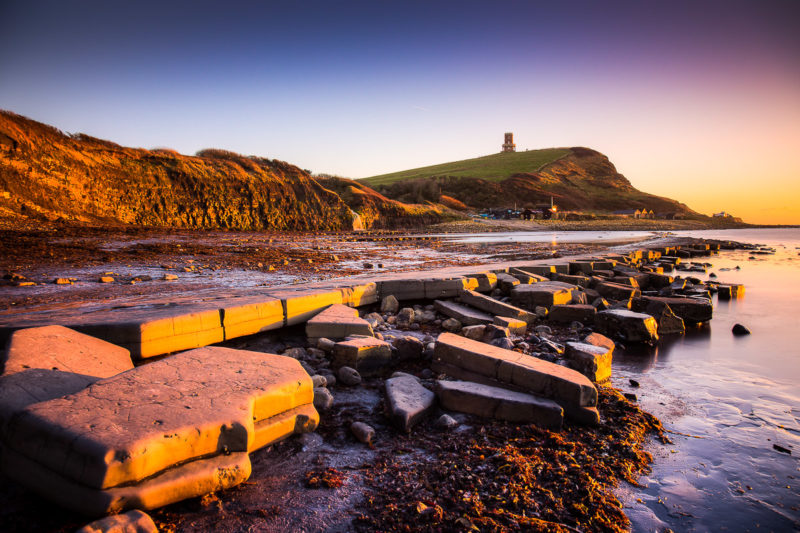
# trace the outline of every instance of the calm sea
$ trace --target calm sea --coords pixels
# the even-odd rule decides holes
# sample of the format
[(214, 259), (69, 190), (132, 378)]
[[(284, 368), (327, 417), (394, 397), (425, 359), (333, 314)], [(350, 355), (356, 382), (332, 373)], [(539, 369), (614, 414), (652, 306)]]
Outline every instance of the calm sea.
[[(615, 351), (613, 386), (637, 395), (640, 406), (660, 418), (669, 432), (673, 445), (652, 444), (649, 448), (654, 456), (653, 473), (641, 479), (642, 487), (621, 487), (619, 493), (635, 531), (785, 531), (800, 530), (800, 229), (761, 229), (753, 230), (695, 231), (673, 232), (680, 235), (758, 243), (777, 249), (775, 254), (751, 256), (747, 251), (724, 252), (698, 261), (711, 263), (718, 281), (743, 283), (747, 288), (743, 299), (715, 302), (714, 320), (707, 326), (673, 338), (665, 338), (657, 349), (646, 351)], [(640, 240), (650, 232), (591, 232), (547, 232), (462, 236), (465, 241), (576, 242)], [(751, 329), (751, 336), (735, 337), (730, 330), (738, 322)], [(634, 379), (642, 385), (635, 389), (628, 380)], [(792, 453), (781, 452), (775, 445)]]
[[(650, 353), (616, 353), (614, 386), (636, 393), (643, 408), (661, 418), (675, 444), (651, 446), (655, 458), (652, 474), (640, 480), (645, 488), (623, 488), (623, 501), (635, 531), (660, 531), (667, 527), (677, 531), (790, 531), (800, 529), (800, 228), (695, 232), (675, 232), (679, 234), (763, 244), (776, 249), (776, 254), (751, 256), (747, 251), (726, 252), (699, 260), (711, 263), (718, 280), (742, 283), (747, 287), (743, 299), (715, 302), (714, 317), (709, 326), (674, 339), (668, 339)], [(739, 338), (730, 332), (734, 323), (744, 324), (753, 334)], [(642, 384), (637, 390), (629, 385), (631, 377)], [(792, 453), (781, 452), (775, 445)]]

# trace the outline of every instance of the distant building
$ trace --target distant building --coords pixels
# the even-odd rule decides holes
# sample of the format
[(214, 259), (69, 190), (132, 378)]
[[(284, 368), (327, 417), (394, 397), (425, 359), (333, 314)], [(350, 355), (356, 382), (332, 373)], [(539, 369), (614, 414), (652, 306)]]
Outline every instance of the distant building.
[(642, 218), (642, 210), (638, 209), (627, 209), (625, 210), (618, 210), (613, 212), (614, 216), (615, 215), (632, 218), (636, 218), (637, 219)]
[(516, 146), (513, 141), (513, 132), (507, 132), (504, 136), (504, 143), (502, 146), (502, 152), (516, 152)]
[(721, 212), (712, 214), (714, 215), (711, 215), (715, 218), (725, 218), (732, 217), (732, 215), (724, 211)]

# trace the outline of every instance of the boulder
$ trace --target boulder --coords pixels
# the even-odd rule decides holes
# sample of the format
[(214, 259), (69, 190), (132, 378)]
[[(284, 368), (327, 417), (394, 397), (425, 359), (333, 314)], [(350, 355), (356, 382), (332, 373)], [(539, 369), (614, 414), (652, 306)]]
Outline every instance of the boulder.
[(566, 342), (565, 356), (570, 362), (570, 366), (579, 372), (588, 377), (591, 381), (599, 383), (607, 380), (611, 377), (612, 371), (612, 361), (613, 347), (597, 346), (592, 344), (576, 342)]
[(100, 378), (107, 378), (133, 368), (129, 350), (61, 326), (55, 325), (16, 330), (9, 339), (4, 356), (0, 355), (4, 376), (30, 369), (44, 369), (78, 374)]
[(334, 346), (332, 363), (334, 367), (347, 366), (356, 369), (361, 375), (374, 375), (391, 362), (391, 346), (388, 342), (371, 337), (356, 337), (338, 343)]
[(493, 321), (493, 317), (485, 313), (451, 301), (435, 300), (434, 305), (437, 311), (449, 317), (456, 319), (463, 325), (472, 325), (491, 324)]
[(423, 386), (414, 376), (402, 375), (385, 380), (385, 390), (387, 402), (387, 408), (391, 421), (400, 429), (407, 432), (429, 414), (434, 409), (435, 394)]
[(395, 324), (400, 328), (407, 328), (416, 321), (416, 318), (414, 309), (408, 307), (400, 310), (397, 315)]
[(563, 422), (563, 409), (558, 403), (542, 397), (472, 382), (460, 381), (436, 381), (436, 394), (442, 406), (446, 409), (488, 418), (508, 421), (514, 423), (532, 423), (545, 428), (559, 430)]
[(481, 340), (484, 335), (486, 327), (485, 325), (476, 325), (472, 326), (467, 326), (462, 328), (461, 334), (467, 338), (475, 340)]
[(358, 335), (373, 336), (373, 330), (369, 322), (359, 317), (356, 309), (340, 304), (334, 304), (317, 314), (306, 323), (306, 334), (309, 339), (326, 338), (334, 339), (347, 337), (351, 335)]
[(652, 344), (658, 341), (657, 322), (653, 317), (647, 314), (634, 312), (626, 309), (612, 309), (598, 312), (595, 316), (595, 327), (606, 336), (616, 337), (629, 342), (639, 342)]
[(569, 324), (574, 321), (580, 322), (583, 324), (589, 324), (593, 323), (596, 310), (592, 305), (576, 304), (566, 304), (562, 305), (555, 305), (551, 307), (548, 317), (550, 321)]
[(606, 348), (612, 350), (615, 348), (615, 344), (613, 340), (599, 333), (593, 332), (586, 336), (583, 341), (585, 343)]
[(573, 293), (576, 289), (575, 285), (571, 288), (555, 284), (559, 282), (543, 282), (530, 285), (519, 285), (513, 288), (511, 292), (511, 302), (516, 305), (533, 311), (538, 305), (549, 309), (554, 305), (565, 304), (569, 304), (573, 297)]
[(544, 281), (548, 281), (548, 278), (517, 268), (513, 267), (509, 269), (509, 274), (519, 280), (521, 284), (529, 284), (536, 283)]
[(524, 321), (529, 324), (535, 322), (535, 315), (528, 311), (473, 291), (462, 291), (459, 295), (459, 299), (465, 304), (493, 315), (499, 315)]
[(403, 336), (393, 340), (393, 345), (396, 351), (397, 359), (401, 361), (421, 359), (424, 348), (422, 341), (415, 337), (411, 336)]
[(442, 328), (450, 332), (459, 332), (462, 328), (461, 322), (454, 318), (448, 318), (442, 322)]
[(399, 303), (397, 298), (394, 295), (390, 294), (382, 299), (380, 309), (381, 313), (388, 314), (396, 314), (399, 309)]
[(568, 274), (574, 275), (581, 274), (587, 276), (592, 274), (594, 269), (594, 261), (571, 261), (568, 265)]

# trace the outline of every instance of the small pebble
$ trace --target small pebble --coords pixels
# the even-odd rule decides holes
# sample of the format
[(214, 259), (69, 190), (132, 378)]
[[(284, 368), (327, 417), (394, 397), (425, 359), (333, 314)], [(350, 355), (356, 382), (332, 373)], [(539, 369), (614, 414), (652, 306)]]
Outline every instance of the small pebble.
[(435, 422), (435, 427), (442, 429), (452, 429), (459, 426), (459, 422), (451, 416), (447, 414), (442, 414)]
[(358, 371), (348, 366), (344, 366), (339, 369), (338, 374), (338, 380), (344, 385), (349, 386), (353, 386), (357, 385), (361, 383), (362, 379)]
[(370, 426), (362, 422), (355, 422), (351, 424), (350, 429), (354, 436), (361, 442), (368, 445), (372, 445), (373, 441), (375, 437), (375, 430)]

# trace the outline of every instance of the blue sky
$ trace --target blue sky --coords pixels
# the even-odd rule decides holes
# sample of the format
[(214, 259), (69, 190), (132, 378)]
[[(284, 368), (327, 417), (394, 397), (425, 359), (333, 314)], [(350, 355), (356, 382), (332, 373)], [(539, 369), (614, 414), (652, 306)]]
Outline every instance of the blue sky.
[(169, 147), (188, 154), (209, 146), (285, 160), (304, 168), (355, 178), (498, 152), (504, 131), (513, 131), (519, 148), (585, 145), (605, 153), (639, 189), (676, 198), (705, 213), (726, 209), (756, 222), (800, 222), (792, 202), (771, 201), (765, 186), (800, 193), (800, 12), (799, 2), (700, 2), (574, 2), (538, 4), (531, 2), (157, 2), (4, 2), (0, 4), (0, 106), (71, 132), (83, 132), (130, 146)]

